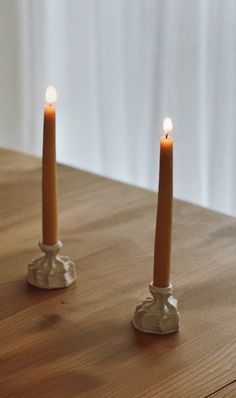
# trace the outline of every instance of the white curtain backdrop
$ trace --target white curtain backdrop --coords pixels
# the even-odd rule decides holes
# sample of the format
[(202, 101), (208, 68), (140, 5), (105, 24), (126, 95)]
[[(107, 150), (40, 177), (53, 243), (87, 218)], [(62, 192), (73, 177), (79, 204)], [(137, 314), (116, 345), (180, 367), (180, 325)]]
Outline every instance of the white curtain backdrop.
[(42, 146), (42, 117), (45, 87), (50, 84), (55, 85), (59, 93), (57, 127), (58, 161), (156, 191), (158, 173), (159, 139), (163, 117), (169, 114), (175, 123), (174, 192), (177, 197), (224, 212), (236, 215), (236, 93), (236, 0), (0, 0), (0, 146), (40, 155)]

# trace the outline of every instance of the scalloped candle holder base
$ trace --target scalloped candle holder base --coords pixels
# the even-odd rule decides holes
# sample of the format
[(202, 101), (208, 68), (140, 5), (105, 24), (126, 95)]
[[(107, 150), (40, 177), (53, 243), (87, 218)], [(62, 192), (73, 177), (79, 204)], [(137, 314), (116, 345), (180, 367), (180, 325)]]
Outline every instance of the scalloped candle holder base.
[(156, 287), (151, 283), (149, 286), (150, 293), (152, 294), (152, 297), (148, 297), (142, 304), (136, 307), (135, 313), (132, 322), (134, 327), (140, 331), (146, 333), (150, 333), (163, 335), (173, 333), (179, 331), (179, 313), (177, 307), (177, 301), (172, 295), (173, 289), (171, 284), (165, 288)]
[(62, 241), (58, 241), (53, 245), (45, 245), (39, 241), (39, 246), (45, 254), (35, 259), (29, 264), (28, 269), (28, 283), (38, 288), (47, 289), (53, 289), (64, 288), (70, 286), (76, 279), (76, 271), (74, 263), (68, 257), (58, 255), (59, 251), (63, 246)]

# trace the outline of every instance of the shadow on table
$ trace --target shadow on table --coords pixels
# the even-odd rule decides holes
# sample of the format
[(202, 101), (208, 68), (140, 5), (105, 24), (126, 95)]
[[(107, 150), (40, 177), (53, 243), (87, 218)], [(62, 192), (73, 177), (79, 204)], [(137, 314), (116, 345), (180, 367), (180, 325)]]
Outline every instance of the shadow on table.
[(6, 382), (6, 388), (3, 381), (1, 384), (1, 398), (12, 398), (10, 397), (26, 398), (30, 397), (39, 398), (45, 397), (50, 398), (70, 397), (71, 398), (78, 397), (82, 394), (86, 393), (90, 393), (95, 389), (102, 385), (104, 382), (101, 378), (89, 371), (81, 371), (79, 368), (72, 371), (57, 371), (51, 376), (44, 374), (48, 371), (42, 371), (39, 376), (32, 375), (32, 378), (29, 377), (20, 379), (18, 377), (17, 383), (12, 383)]
[(25, 276), (19, 279), (1, 284), (0, 289), (0, 303), (1, 301), (0, 321), (1, 321), (22, 311), (33, 307), (53, 297), (59, 296), (65, 293), (65, 289), (49, 290), (38, 289), (28, 284), (27, 279), (27, 266)]

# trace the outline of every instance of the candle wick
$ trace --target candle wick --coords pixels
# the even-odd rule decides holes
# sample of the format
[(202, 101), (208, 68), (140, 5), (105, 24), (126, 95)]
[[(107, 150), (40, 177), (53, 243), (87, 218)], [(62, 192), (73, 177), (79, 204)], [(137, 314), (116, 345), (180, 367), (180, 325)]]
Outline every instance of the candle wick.
[(166, 140), (168, 137), (168, 131), (166, 134)]

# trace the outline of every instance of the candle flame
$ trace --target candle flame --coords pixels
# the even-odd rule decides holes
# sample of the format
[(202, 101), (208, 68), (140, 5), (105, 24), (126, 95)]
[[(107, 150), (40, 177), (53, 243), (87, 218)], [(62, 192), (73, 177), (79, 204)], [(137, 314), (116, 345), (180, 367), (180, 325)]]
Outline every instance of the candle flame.
[(57, 99), (57, 92), (55, 88), (56, 87), (50, 86), (46, 89), (45, 95), (45, 99), (46, 103), (48, 103), (50, 105), (55, 104), (55, 103)]
[(167, 135), (172, 132), (173, 128), (173, 126), (172, 119), (170, 117), (166, 117), (165, 119), (164, 117), (163, 124), (163, 129), (166, 135)]

